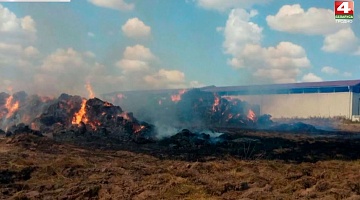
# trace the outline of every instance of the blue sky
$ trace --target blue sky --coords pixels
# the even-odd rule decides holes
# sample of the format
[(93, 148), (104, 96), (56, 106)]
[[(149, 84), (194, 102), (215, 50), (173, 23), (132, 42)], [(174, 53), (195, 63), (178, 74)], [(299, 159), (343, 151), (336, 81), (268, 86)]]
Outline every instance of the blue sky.
[(2, 3), (0, 7), (0, 91), (15, 90), (23, 90), (38, 94), (57, 95), (63, 92), (74, 94), (86, 95), (85, 84), (90, 83), (97, 94), (121, 90), (198, 87), (209, 85), (218, 86), (332, 80), (359, 79), (360, 37), (360, 6), (355, 2), (355, 18), (352, 24), (335, 24), (333, 9), (334, 1), (256, 0), (252, 1), (240, 0), (116, 0), (74, 0), (70, 3)]

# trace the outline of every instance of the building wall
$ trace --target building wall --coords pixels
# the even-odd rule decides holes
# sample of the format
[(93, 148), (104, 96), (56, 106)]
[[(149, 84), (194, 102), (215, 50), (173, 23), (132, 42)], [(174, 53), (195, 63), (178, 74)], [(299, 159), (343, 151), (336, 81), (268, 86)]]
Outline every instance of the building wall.
[(360, 93), (353, 93), (353, 98), (352, 111), (352, 115), (360, 115)]
[(247, 95), (229, 96), (232, 97), (247, 101), (252, 104), (256, 104), (260, 105), (260, 114), (269, 114), (273, 116), (273, 118), (293, 118), (300, 117), (298, 118), (319, 117), (335, 117), (340, 116), (350, 118), (354, 114), (359, 112), (359, 101), (360, 95), (352, 92), (339, 92), (335, 93), (313, 93), (291, 94), (282, 94), (260, 95)]

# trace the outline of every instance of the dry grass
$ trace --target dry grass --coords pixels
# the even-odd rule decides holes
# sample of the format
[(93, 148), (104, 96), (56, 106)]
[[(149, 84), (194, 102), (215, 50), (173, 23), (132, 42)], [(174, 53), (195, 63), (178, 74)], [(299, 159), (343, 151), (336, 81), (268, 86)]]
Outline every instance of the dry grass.
[(36, 167), (29, 180), (19, 180), (9, 184), (0, 184), (0, 199), (153, 199), (360, 199), (360, 161), (322, 161), (314, 163), (303, 163), (297, 164), (274, 160), (241, 160), (228, 157), (223, 159), (204, 162), (190, 162), (175, 160), (162, 160), (148, 155), (131, 153), (126, 151), (103, 151), (91, 149), (84, 149), (68, 145), (56, 144), (47, 139), (32, 139), (31, 146), (24, 147), (22, 140), (16, 142), (7, 140), (0, 140), (0, 146), (7, 146), (8, 150), (0, 152), (0, 171), (6, 170), (17, 171), (29, 166)]

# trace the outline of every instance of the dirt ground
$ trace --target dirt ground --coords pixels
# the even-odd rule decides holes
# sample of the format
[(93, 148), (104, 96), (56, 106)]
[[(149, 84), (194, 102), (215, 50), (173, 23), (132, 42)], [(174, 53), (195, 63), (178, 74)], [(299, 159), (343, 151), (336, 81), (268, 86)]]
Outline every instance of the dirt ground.
[(360, 160), (347, 161), (335, 160), (320, 161), (312, 163), (307, 162), (295, 163), (278, 160), (253, 159), (244, 160), (225, 155), (221, 158), (208, 157), (206, 162), (194, 162), (158, 158), (154, 156), (126, 151), (99, 150), (58, 143), (48, 138), (29, 135), (21, 135), (11, 138), (0, 138), (0, 199), (126, 199), (355, 199), (360, 199)]

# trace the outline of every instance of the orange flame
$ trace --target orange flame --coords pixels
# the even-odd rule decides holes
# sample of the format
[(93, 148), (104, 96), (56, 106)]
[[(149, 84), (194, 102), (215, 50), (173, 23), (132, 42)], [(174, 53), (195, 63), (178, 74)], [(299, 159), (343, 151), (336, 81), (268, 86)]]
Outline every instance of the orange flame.
[(171, 95), (171, 99), (173, 102), (177, 102), (180, 101), (182, 96), (186, 91), (185, 89), (181, 90), (177, 93), (179, 94)]
[(109, 107), (113, 106), (114, 105), (108, 102), (104, 102), (104, 106)]
[(72, 121), (72, 124), (80, 124), (81, 120), (82, 121), (85, 123), (87, 123), (87, 119), (86, 118), (83, 120), (84, 115), (85, 117), (86, 111), (86, 104), (87, 100), (85, 99), (83, 99), (82, 102), (80, 110), (76, 113), (75, 114)]
[(93, 130), (97, 130), (97, 127), (101, 125), (102, 124), (98, 121), (95, 121), (88, 123)]
[(13, 97), (11, 94), (7, 99), (5, 105), (5, 106), (8, 111), (6, 118), (8, 118), (12, 116), (18, 109), (19, 107), (19, 103), (17, 100), (14, 104), (13, 101)]
[(247, 118), (252, 121), (255, 122), (256, 118), (256, 115), (253, 110), (249, 109), (248, 113)]
[(141, 125), (133, 125), (133, 127), (134, 133), (138, 133), (145, 129), (145, 126)]
[(213, 112), (215, 112), (219, 109), (217, 109), (220, 103), (220, 98), (219, 97), (215, 95), (214, 103), (212, 108)]
[(95, 98), (95, 93), (93, 91), (91, 84), (88, 82), (85, 86), (89, 94), (89, 98)]
[(127, 112), (124, 112), (119, 115), (117, 116), (124, 117), (122, 118), (128, 121), (132, 121), (132, 119)]

